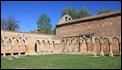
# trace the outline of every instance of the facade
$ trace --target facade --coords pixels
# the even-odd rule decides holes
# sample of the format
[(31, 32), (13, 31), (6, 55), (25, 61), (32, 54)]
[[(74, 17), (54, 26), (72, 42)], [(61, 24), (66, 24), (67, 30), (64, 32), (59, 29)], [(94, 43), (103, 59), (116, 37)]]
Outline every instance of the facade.
[(24, 33), (8, 31), (5, 31), (1, 30), (1, 56), (5, 56), (10, 55), (12, 56), (17, 55), (28, 55), (47, 54), (69, 54), (91, 54), (96, 56), (99, 55), (103, 55), (101, 56), (108, 55), (112, 56), (115, 55), (121, 55), (121, 12), (111, 12), (109, 13), (98, 15), (82, 18), (73, 20), (72, 19), (69, 15), (64, 15), (56, 26), (56, 35), (46, 35), (42, 34)]

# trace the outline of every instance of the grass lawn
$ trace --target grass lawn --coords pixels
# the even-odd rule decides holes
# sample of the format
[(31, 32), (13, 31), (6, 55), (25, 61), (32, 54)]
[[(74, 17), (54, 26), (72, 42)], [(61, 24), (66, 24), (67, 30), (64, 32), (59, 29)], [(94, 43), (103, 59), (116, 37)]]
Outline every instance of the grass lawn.
[(1, 68), (4, 69), (121, 69), (121, 56), (109, 57), (110, 56), (101, 57), (103, 56), (95, 57), (88, 55), (77, 55), (61, 54), (54, 54), (52, 55), (40, 55), (36, 56), (38, 55), (28, 56), (22, 56), (18, 58), (12, 57), (1, 57)]

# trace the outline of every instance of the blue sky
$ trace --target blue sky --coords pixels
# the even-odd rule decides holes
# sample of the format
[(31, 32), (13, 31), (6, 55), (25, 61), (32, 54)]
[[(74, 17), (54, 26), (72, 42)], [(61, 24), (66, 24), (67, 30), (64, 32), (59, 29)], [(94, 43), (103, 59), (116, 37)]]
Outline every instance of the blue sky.
[(121, 9), (121, 1), (2, 1), (1, 4), (1, 18), (4, 18), (5, 19), (10, 16), (14, 17), (14, 18), (20, 22), (19, 24), (20, 28), (19, 31), (22, 32), (29, 32), (35, 29), (37, 29), (37, 21), (40, 15), (45, 14), (51, 19), (52, 28), (56, 27), (55, 26), (55, 24), (57, 24), (61, 17), (61, 13), (64, 8), (69, 7), (75, 8), (76, 10), (80, 10), (80, 9), (82, 6), (87, 8), (89, 12), (93, 15), (95, 15), (99, 10), (104, 9), (110, 9), (114, 11), (120, 11)]

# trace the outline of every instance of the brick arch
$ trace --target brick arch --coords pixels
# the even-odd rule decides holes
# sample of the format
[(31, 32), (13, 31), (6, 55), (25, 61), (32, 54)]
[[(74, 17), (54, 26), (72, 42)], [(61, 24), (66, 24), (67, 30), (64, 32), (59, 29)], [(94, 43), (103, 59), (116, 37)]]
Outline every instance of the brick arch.
[(104, 54), (109, 54), (110, 50), (110, 48), (109, 43), (110, 43), (108, 38), (103, 38), (103, 50)]
[(17, 37), (16, 39), (14, 39), (12, 50), (13, 53), (18, 53), (19, 50), (20, 52), (20, 41)]
[(119, 39), (117, 37), (113, 37), (112, 42), (112, 50), (113, 54), (119, 54), (120, 47), (119, 46)]
[(41, 40), (40, 49), (41, 52), (45, 52), (45, 42), (46, 44), (45, 40)]
[(101, 51), (100, 40), (99, 38), (95, 38), (95, 47), (96, 49), (95, 50), (96, 54), (100, 54)]
[(35, 42), (35, 44), (34, 48), (35, 52), (39, 52), (40, 50), (40, 44), (41, 44), (40, 40), (37, 39)]

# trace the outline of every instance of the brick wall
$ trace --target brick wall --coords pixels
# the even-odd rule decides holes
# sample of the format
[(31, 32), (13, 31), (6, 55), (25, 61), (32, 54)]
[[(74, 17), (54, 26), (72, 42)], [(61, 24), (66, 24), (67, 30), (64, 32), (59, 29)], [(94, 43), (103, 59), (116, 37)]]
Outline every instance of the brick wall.
[(121, 13), (119, 12), (115, 13), (117, 12), (114, 13), (102, 14), (102, 16), (100, 15), (93, 16), (84, 18), (77, 19), (75, 20), (71, 20), (70, 22), (66, 22), (59, 25), (57, 23), (56, 34), (56, 35), (60, 37), (75, 36), (85, 34), (90, 34), (92, 33), (96, 36), (110, 36), (108, 35), (116, 36), (121, 34)]

